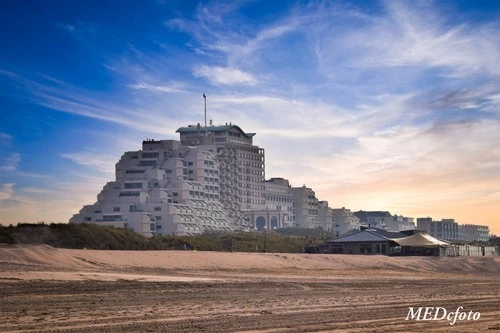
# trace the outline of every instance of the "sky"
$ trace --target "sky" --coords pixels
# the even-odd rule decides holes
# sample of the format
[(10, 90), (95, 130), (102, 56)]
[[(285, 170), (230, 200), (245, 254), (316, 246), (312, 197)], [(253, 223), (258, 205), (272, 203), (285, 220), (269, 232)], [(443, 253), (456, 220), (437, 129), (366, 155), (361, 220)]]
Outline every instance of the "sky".
[(177, 128), (204, 121), (204, 92), (207, 97), (207, 118), (220, 125), (230, 121), (248, 132), (255, 132), (254, 144), (266, 150), (266, 178), (287, 177), (293, 186), (310, 186), (320, 200), (327, 200), (332, 208), (346, 207), (352, 210), (383, 210), (410, 217), (454, 218), (458, 223), (489, 225), (491, 233), (500, 233), (500, 2), (483, 0), (431, 1), (185, 1), (181, 0), (105, 1), (25, 1), (3, 1), (0, 17), (0, 223), (6, 225), (21, 222), (66, 222), (86, 204), (93, 204), (103, 186), (114, 179), (114, 166), (125, 151), (139, 150), (143, 139), (178, 139)]

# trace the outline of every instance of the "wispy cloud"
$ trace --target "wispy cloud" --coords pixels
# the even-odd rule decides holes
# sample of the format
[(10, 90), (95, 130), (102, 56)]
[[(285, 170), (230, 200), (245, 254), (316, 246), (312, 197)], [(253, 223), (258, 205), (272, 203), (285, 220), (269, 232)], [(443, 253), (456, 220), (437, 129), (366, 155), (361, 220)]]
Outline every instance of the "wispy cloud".
[(9, 133), (0, 132), (0, 145), (9, 145), (12, 141), (13, 138), (12, 135), (8, 134)]
[(235, 84), (248, 85), (255, 85), (258, 81), (250, 74), (246, 72), (240, 70), (236, 68), (226, 68), (214, 66), (196, 66), (193, 70), (193, 75), (196, 77), (204, 77), (208, 79), (213, 84), (231, 85)]
[(119, 157), (107, 154), (102, 154), (91, 152), (78, 152), (76, 153), (67, 153), (61, 154), (61, 156), (70, 160), (77, 164), (91, 168), (97, 171), (111, 174), (114, 173), (114, 166), (118, 161)]
[(75, 26), (72, 24), (67, 24), (59, 23), (56, 25), (62, 29), (66, 30), (66, 31), (71, 33), (75, 31)]
[(117, 124), (142, 131), (163, 134), (175, 132), (174, 125), (170, 131), (161, 124), (173, 123), (172, 119), (166, 114), (160, 111), (160, 104), (153, 109), (145, 108), (144, 105), (134, 105), (134, 102), (125, 100), (118, 102), (113, 102), (111, 98), (105, 98), (89, 91), (66, 83), (40, 82), (34, 79), (24, 77), (14, 72), (0, 70), (0, 74), (10, 79), (25, 90), (20, 92), (20, 97), (28, 100), (37, 105), (41, 105), (50, 109), (100, 120)]
[(18, 153), (12, 153), (4, 159), (3, 164), (0, 168), (3, 171), (11, 172), (16, 170), (20, 161), (21, 161), (21, 155)]
[(497, 55), (500, 50), (500, 26), (496, 24), (473, 25), (465, 21), (458, 25), (451, 25), (444, 18), (443, 9), (436, 4), (430, 5), (419, 2), (412, 3), (403, 1), (385, 1), (385, 11), (382, 15), (374, 16), (358, 25), (349, 26), (335, 34), (338, 26), (334, 24), (328, 26), (326, 31), (322, 30), (317, 40), (317, 51), (321, 59), (322, 68), (327, 74), (339, 69), (339, 62), (347, 61), (348, 67), (366, 71), (384, 68), (393, 68), (397, 70), (416, 68), (439, 70), (437, 74), (450, 78), (464, 78), (471, 75), (496, 75), (500, 74)]
[[(67, 222), (70, 217), (81, 209), (84, 203), (92, 203), (96, 200), (96, 196), (109, 179), (105, 177), (90, 176), (85, 174), (71, 171), (71, 181), (56, 180), (52, 179), (44, 187), (21, 187), (13, 183), (4, 183), (0, 188), (0, 208), (2, 213), (0, 222), (4, 223), (31, 222), (43, 221), (50, 222)], [(68, 193), (72, 193), (71, 197), (68, 197)], [(78, 192), (73, 190), (78, 187)]]
[(1, 188), (0, 191), (0, 201), (12, 198), (13, 194), (13, 188), (15, 184), (13, 183), (4, 183)]
[(184, 92), (186, 92), (184, 90), (180, 89), (180, 85), (164, 86), (159, 86), (146, 83), (139, 83), (135, 84), (129, 85), (130, 88), (138, 90), (147, 90), (155, 92), (173, 93)]
[(38, 188), (24, 187), (26, 188), (22, 188), (19, 190), (27, 194), (34, 194), (49, 195), (53, 195), (58, 193), (58, 191), (50, 189), (44, 188)]

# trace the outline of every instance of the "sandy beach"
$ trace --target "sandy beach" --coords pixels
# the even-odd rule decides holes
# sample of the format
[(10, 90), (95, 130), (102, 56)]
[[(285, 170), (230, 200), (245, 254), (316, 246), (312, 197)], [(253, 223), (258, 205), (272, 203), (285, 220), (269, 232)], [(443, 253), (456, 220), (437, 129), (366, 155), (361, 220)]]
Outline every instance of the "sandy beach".
[[(456, 258), (367, 256), (176, 251), (107, 251), (56, 249), (45, 245), (33, 246), (14, 246), (0, 245), (1, 332), (483, 332), (492, 332), (500, 329), (500, 258)], [(480, 312), (480, 319), (458, 321), (452, 326), (448, 320), (406, 320), (410, 307), (440, 307), (450, 312), (462, 306), (465, 311)]]

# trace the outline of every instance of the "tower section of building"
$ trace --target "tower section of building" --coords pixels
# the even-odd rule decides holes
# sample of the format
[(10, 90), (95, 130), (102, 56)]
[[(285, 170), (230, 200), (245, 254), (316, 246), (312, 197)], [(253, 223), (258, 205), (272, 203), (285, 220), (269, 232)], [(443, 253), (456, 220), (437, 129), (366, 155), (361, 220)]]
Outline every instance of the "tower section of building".
[(219, 126), (202, 126), (198, 124), (180, 128), (176, 131), (180, 134), (181, 145), (194, 146), (201, 150), (215, 154), (219, 165), (220, 187), (220, 202), (226, 210), (234, 228), (243, 229), (251, 227), (244, 213), (245, 211), (265, 209), (265, 199), (264, 195), (265, 189), (264, 183), (265, 175), (265, 153), (263, 148), (253, 145), (253, 137), (256, 133), (245, 133), (240, 127), (230, 124)]

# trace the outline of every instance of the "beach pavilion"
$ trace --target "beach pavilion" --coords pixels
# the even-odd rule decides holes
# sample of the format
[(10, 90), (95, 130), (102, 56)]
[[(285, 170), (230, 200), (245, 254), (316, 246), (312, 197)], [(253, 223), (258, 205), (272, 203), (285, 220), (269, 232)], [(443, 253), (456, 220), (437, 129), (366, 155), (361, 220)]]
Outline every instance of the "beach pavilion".
[(435, 238), (431, 236), (424, 231), (412, 230), (397, 232), (391, 232), (377, 228), (363, 227), (361, 230), (353, 230), (335, 239), (328, 240), (327, 242), (319, 247), (319, 252), (327, 253), (348, 254), (380, 254), (398, 256), (439, 256), (445, 253), (445, 250), (450, 244)]

